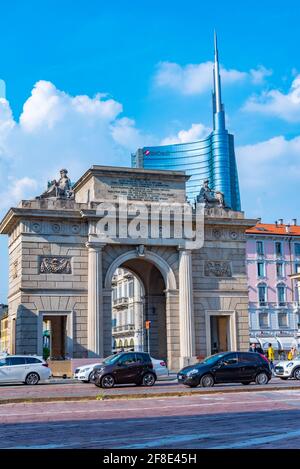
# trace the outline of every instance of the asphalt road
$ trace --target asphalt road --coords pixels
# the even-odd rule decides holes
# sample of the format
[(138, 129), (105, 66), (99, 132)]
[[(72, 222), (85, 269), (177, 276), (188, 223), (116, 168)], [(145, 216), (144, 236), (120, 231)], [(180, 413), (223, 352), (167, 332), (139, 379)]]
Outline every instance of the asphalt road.
[(186, 449), (197, 448), (222, 449), (243, 448), (300, 448), (300, 392), (283, 389), (279, 391), (236, 392), (231, 394), (201, 395), (174, 397), (103, 401), (4, 404), (0, 406), (0, 448), (56, 449), (67, 448), (116, 448), (123, 449), (152, 448)]

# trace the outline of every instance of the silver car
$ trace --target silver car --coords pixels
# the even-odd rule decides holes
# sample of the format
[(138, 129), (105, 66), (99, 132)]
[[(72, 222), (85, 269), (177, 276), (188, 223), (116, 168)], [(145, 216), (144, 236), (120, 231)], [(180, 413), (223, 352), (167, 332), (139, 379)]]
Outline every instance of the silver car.
[(43, 357), (23, 355), (8, 355), (6, 356), (0, 356), (0, 383), (6, 383), (21, 382), (30, 385), (36, 385), (40, 381), (44, 381), (50, 378), (51, 374), (51, 370), (43, 359)]

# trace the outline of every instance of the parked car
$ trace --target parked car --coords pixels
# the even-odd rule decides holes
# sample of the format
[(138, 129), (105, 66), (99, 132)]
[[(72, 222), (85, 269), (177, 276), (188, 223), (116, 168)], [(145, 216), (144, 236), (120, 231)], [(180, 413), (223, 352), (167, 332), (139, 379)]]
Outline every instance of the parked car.
[[(73, 377), (85, 383), (86, 383), (90, 382), (91, 376), (94, 369), (94, 367), (99, 366), (103, 364), (103, 360), (102, 362), (95, 363), (81, 366), (81, 367), (76, 368)], [(163, 360), (156, 359), (152, 357), (151, 356), (152, 365), (153, 363), (153, 368), (157, 377), (161, 377), (168, 376), (169, 372), (165, 361)]]
[(101, 365), (101, 362), (97, 362), (97, 363), (90, 364), (81, 366), (81, 367), (76, 368), (73, 377), (85, 383), (86, 383), (90, 382), (91, 376), (92, 373), (95, 366)]
[(166, 362), (164, 360), (156, 359), (152, 357), (151, 358), (151, 359), (155, 373), (156, 373), (157, 377), (161, 377), (168, 376), (169, 374), (169, 370), (168, 370)]
[(106, 388), (111, 388), (116, 384), (127, 384), (134, 383), (137, 385), (152, 386), (155, 384), (157, 377), (150, 355), (148, 353), (140, 352), (123, 352), (107, 357), (102, 364), (95, 366), (91, 376), (91, 380), (96, 386)]
[(52, 373), (50, 368), (48, 367), (48, 363), (44, 361), (42, 357), (22, 355), (9, 355), (0, 357), (0, 383), (21, 382), (30, 385), (36, 385), (40, 381), (44, 381), (49, 379)]
[(293, 359), (291, 360), (284, 360), (280, 361), (275, 365), (274, 374), (275, 376), (279, 377), (283, 380), (286, 380), (290, 378), (294, 378), (298, 380), (300, 380), (300, 354)]
[(260, 385), (267, 384), (272, 376), (268, 361), (265, 356), (258, 353), (246, 352), (223, 352), (207, 357), (201, 362), (194, 365), (188, 366), (179, 371), (177, 376), (178, 382), (191, 387), (195, 387), (199, 385), (206, 387), (210, 387), (215, 384), (237, 382), (247, 385), (253, 382)]

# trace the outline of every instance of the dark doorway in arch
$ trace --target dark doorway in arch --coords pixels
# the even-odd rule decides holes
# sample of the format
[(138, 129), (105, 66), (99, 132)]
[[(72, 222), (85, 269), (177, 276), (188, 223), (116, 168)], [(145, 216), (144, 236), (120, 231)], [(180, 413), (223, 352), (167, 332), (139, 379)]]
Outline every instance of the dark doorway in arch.
[[(147, 260), (136, 258), (127, 261), (118, 267), (114, 274), (112, 281), (112, 335), (113, 353), (121, 351), (149, 351), (152, 357), (160, 359), (167, 360), (167, 345), (166, 312), (165, 283), (161, 273), (156, 266)], [(150, 321), (150, 328), (146, 330), (146, 321)]]

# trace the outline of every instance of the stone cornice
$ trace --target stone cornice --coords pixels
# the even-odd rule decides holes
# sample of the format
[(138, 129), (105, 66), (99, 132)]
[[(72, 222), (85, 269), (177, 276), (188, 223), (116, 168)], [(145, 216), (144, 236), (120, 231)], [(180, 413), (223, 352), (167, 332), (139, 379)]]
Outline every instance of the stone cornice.
[(6, 214), (2, 220), (0, 224), (0, 234), (10, 234), (14, 228), (17, 222), (23, 218), (27, 218), (28, 219), (32, 218), (37, 219), (45, 218), (50, 219), (66, 219), (79, 220), (82, 218), (79, 210), (75, 210), (47, 209), (19, 208), (11, 208)]

